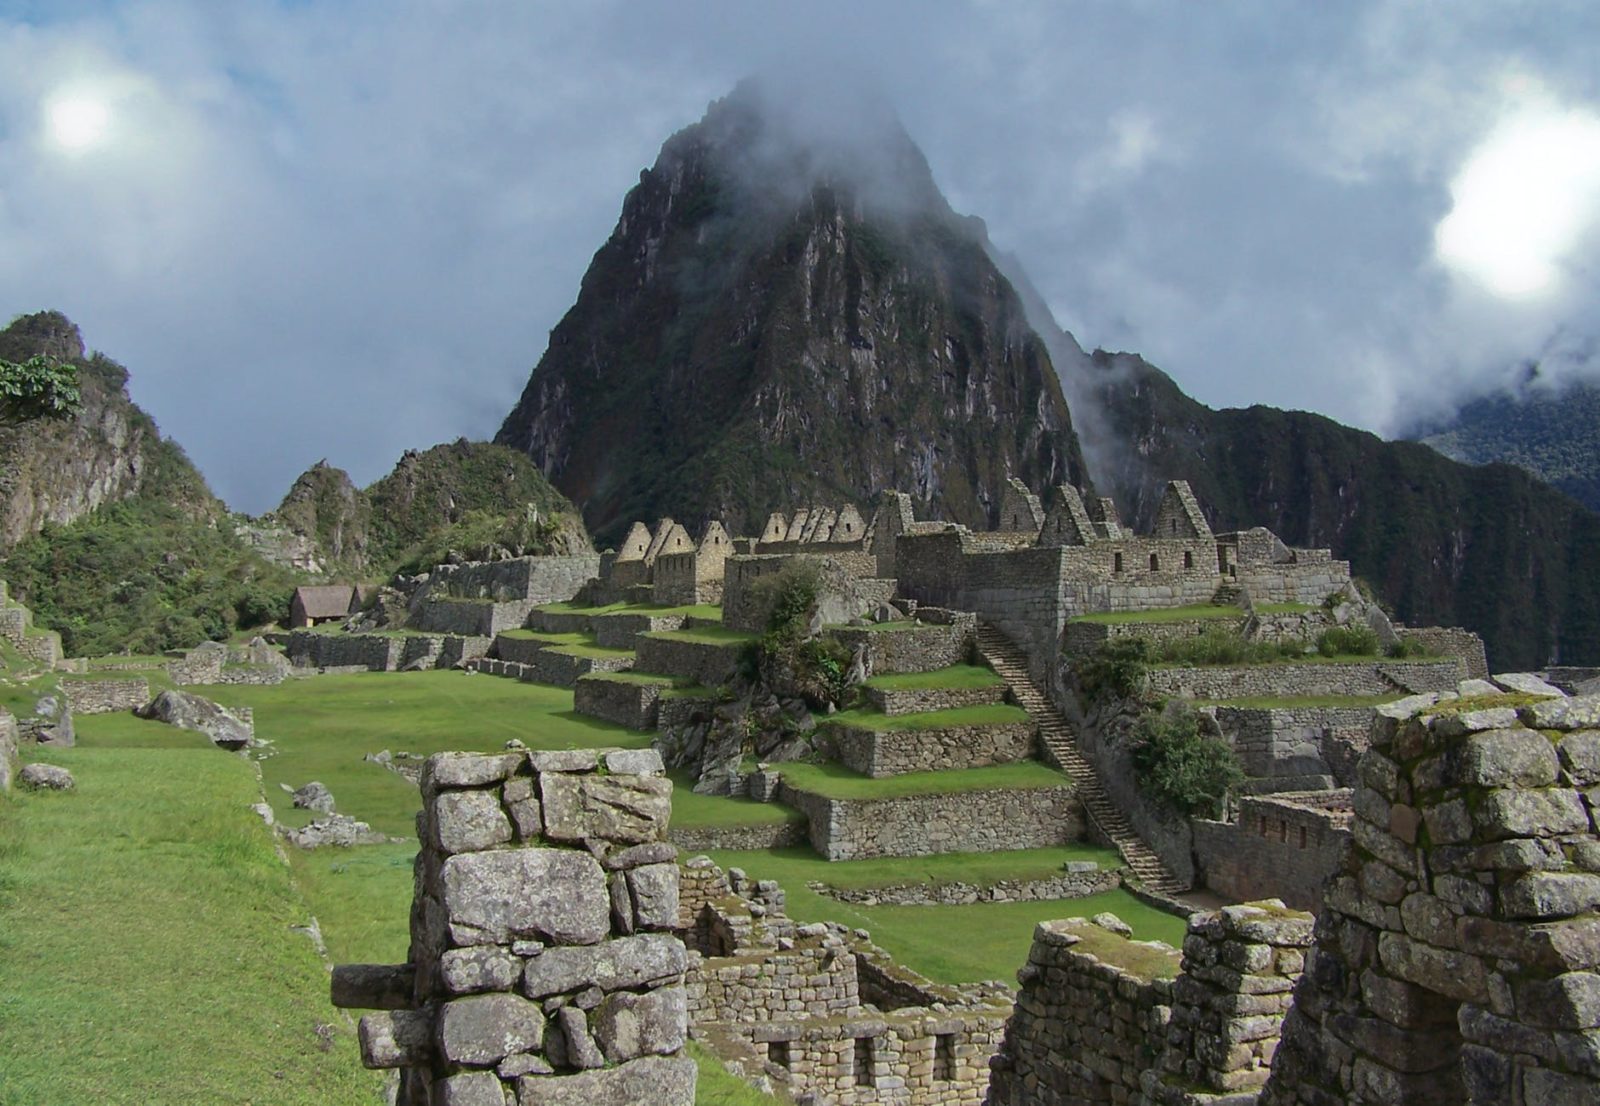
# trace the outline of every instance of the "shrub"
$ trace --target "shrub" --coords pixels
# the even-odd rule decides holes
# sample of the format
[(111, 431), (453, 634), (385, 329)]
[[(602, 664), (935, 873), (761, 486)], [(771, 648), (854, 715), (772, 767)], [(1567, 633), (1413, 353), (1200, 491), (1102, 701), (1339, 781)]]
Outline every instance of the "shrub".
[(1132, 761), (1141, 789), (1156, 802), (1186, 816), (1220, 818), (1224, 814), (1228, 797), (1246, 778), (1235, 752), (1224, 740), (1199, 733), (1199, 716), (1187, 708), (1178, 708), (1163, 714), (1147, 714), (1135, 725)]
[(1380, 652), (1377, 634), (1366, 625), (1335, 626), (1323, 632), (1317, 639), (1317, 651), (1326, 657), (1345, 655), (1354, 656), (1375, 656)]
[(1107, 642), (1094, 652), (1078, 659), (1074, 665), (1080, 687), (1087, 698), (1095, 702), (1111, 698), (1129, 699), (1139, 695), (1145, 687), (1149, 645), (1141, 638), (1125, 638)]
[(1300, 656), (1305, 652), (1305, 643), (1296, 639), (1272, 642), (1249, 640), (1230, 630), (1220, 627), (1209, 627), (1201, 633), (1192, 637), (1161, 642), (1157, 649), (1157, 659), (1165, 663), (1196, 665), (1266, 664)]

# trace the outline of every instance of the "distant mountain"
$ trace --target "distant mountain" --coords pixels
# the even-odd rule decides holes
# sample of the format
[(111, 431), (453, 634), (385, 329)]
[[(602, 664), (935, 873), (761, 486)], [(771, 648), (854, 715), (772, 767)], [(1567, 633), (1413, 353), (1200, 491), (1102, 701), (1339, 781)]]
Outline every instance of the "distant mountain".
[(1329, 546), (1373, 586), (1402, 619), (1410, 623), (1466, 626), (1485, 637), (1492, 665), (1500, 669), (1536, 668), (1552, 661), (1600, 665), (1600, 517), (1509, 464), (1463, 465), (1415, 442), (1389, 442), (1317, 415), (1265, 407), (1213, 410), (1185, 395), (1169, 377), (1137, 356), (1096, 351), (1083, 369), (1078, 389), (1094, 402), (1114, 445), (1096, 470), (1102, 490), (1116, 496), (1128, 519), (1150, 524), (1164, 479), (1187, 478), (1217, 529), (1264, 524), (1295, 546)]
[(1505, 390), (1467, 402), (1446, 424), (1416, 435), (1422, 442), (1454, 460), (1475, 464), (1505, 462), (1526, 470), (1595, 510), (1600, 512), (1600, 386), (1579, 381), (1562, 387), (1542, 385), (1535, 377), (1517, 391)]
[[(280, 526), (312, 543), (315, 557), (325, 572), (382, 576), (405, 563), (442, 559), (454, 546), (469, 556), (486, 545), (513, 542), (541, 552), (563, 552), (589, 548), (590, 541), (574, 506), (553, 488), (528, 457), (508, 447), (463, 439), (422, 451), (408, 451), (389, 474), (364, 490), (356, 488), (347, 473), (322, 461), (297, 478), (280, 506), (262, 521)], [(535, 534), (524, 526), (530, 507), (542, 521), (542, 533)]]
[(988, 258), (982, 224), (953, 214), (934, 183), (925, 159), (891, 114), (869, 97), (852, 106), (859, 138), (823, 137), (767, 86), (751, 80), (711, 106), (703, 120), (671, 137), (624, 201), (620, 220), (586, 272), (576, 303), (552, 332), (549, 346), (495, 440), (529, 454), (603, 539), (615, 540), (632, 520), (672, 516), (692, 527), (718, 516), (740, 531), (758, 530), (768, 512), (811, 502), (869, 501), (885, 487), (911, 491), (922, 515), (984, 526), (996, 517), (1006, 477), (1015, 474), (1036, 487), (1089, 481), (1057, 376), (1012, 287)]

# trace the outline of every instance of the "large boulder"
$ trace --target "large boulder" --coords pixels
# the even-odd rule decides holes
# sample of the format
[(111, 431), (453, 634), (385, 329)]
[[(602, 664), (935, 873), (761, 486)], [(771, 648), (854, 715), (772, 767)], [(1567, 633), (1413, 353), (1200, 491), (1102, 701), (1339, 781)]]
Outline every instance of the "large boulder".
[(285, 828), (284, 837), (297, 848), (308, 849), (323, 847), (350, 847), (359, 845), (382, 844), (400, 840), (373, 830), (370, 825), (346, 815), (334, 813), (325, 815), (300, 828)]
[(10, 790), (18, 771), (18, 728), (15, 718), (4, 710), (0, 710), (0, 793)]
[(165, 690), (135, 712), (140, 717), (159, 721), (204, 734), (217, 746), (232, 751), (242, 750), (255, 744), (253, 726), (209, 699), (185, 691)]
[(44, 696), (35, 703), (35, 717), (28, 722), (28, 729), (32, 739), (38, 744), (60, 748), (75, 746), (75, 729), (72, 712), (64, 697)]
[(319, 781), (312, 781), (292, 792), (292, 801), (294, 807), (324, 814), (332, 814), (335, 810), (335, 800), (328, 788)]
[(20, 783), (29, 788), (47, 790), (69, 790), (75, 786), (75, 781), (69, 770), (57, 766), (39, 763), (32, 763), (22, 767), (18, 777)]

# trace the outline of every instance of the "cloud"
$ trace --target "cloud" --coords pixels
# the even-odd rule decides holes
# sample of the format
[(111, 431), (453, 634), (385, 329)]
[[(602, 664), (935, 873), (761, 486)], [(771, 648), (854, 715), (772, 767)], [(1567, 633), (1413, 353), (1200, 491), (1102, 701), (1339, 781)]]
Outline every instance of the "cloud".
[[(1531, 303), (1494, 298), (1437, 264), (1434, 230), (1458, 202), (1451, 185), (1514, 104), (1516, 80), (1535, 81), (1562, 110), (1593, 111), (1600, 98), (1591, 59), (1600, 13), (1587, 3), (1363, 3), (1330, 10), (1251, 5), (995, 3), (823, 3), (779, 8), (716, 0), (669, 5), (379, 2), (227, 5), (191, 0), (0, 5), (0, 313), (58, 306), (82, 324), (89, 342), (130, 365), (134, 394), (189, 451), (231, 504), (254, 511), (272, 506), (300, 470), (324, 455), (369, 482), (408, 448), (495, 431), (617, 216), (624, 193), (664, 140), (747, 75), (780, 64), (801, 76), (797, 115), (846, 87), (828, 73), (861, 72), (892, 99), (956, 210), (983, 215), (997, 246), (1017, 256), (1059, 319), (1085, 344), (1139, 350), (1207, 403), (1305, 406), (1384, 430), (1429, 404), (1489, 384), (1543, 349), (1580, 348), (1597, 329), (1592, 243), (1561, 254), (1562, 293)], [(103, 137), (69, 151), (49, 129), (51, 106), (70, 96), (105, 106)]]

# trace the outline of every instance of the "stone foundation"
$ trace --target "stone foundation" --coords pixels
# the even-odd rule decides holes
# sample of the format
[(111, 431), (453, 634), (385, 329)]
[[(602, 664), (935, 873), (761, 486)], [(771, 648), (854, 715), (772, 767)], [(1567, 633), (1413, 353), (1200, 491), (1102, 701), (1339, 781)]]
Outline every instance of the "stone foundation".
[(574, 708), (577, 713), (616, 723), (635, 730), (654, 730), (657, 724), (659, 699), (671, 688), (670, 680), (663, 679), (659, 684), (607, 679), (600, 675), (590, 674), (576, 680), (574, 687)]
[(825, 724), (821, 729), (836, 759), (854, 771), (875, 779), (920, 771), (961, 769), (1016, 762), (1030, 758), (1035, 751), (1037, 728), (1030, 720), (1012, 723), (955, 726), (912, 730), (873, 730), (853, 725)]
[(989, 852), (1046, 847), (1083, 839), (1085, 828), (1083, 809), (1071, 786), (1010, 790), (984, 790), (863, 800), (834, 799), (796, 789), (786, 781), (779, 787), (778, 800), (806, 814), (810, 845), (829, 861), (891, 856), (918, 856), (952, 852)]
[(719, 644), (647, 635), (636, 638), (636, 658), (633, 665), (637, 671), (682, 677), (707, 687), (716, 687), (730, 681), (739, 666), (742, 647), (739, 643)]
[(672, 791), (655, 753), (615, 750), (601, 755), (590, 750), (500, 755), (439, 754), (424, 766), (410, 962), (399, 966), (351, 965), (335, 969), (332, 986), (335, 1005), (383, 1010), (360, 1019), (362, 1059), (368, 1067), (403, 1069), (398, 1106), (463, 1106), (570, 1102), (601, 1106), (648, 1102), (662, 1106), (694, 1106), (696, 1067), (682, 1052), (687, 1032), (686, 954), (674, 930), (679, 920), (679, 881), (674, 849), (664, 841)]
[(148, 678), (107, 677), (103, 678), (64, 678), (59, 683), (59, 691), (74, 714), (94, 714), (130, 711), (142, 706), (150, 700), (151, 696)]
[(990, 687), (967, 688), (883, 689), (867, 685), (862, 688), (865, 698), (871, 706), (887, 715), (918, 713), (969, 706), (997, 704), (1005, 700), (1007, 689), (1002, 682)]
[(1465, 676), (1465, 665), (1458, 657), (1429, 661), (1400, 661), (1380, 660), (1369, 663), (1321, 663), (1310, 661), (1273, 665), (1214, 666), (1162, 666), (1149, 668), (1149, 688), (1155, 695), (1216, 700), (1326, 696), (1379, 696), (1454, 689)]

